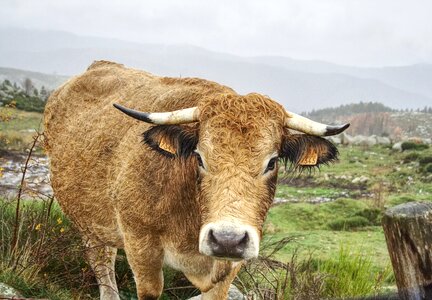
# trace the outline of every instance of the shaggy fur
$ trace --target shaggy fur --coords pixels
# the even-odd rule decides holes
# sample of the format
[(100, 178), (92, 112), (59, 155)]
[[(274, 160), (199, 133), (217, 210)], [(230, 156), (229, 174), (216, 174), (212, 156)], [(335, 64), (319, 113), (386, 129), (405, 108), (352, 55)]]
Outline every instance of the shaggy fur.
[[(285, 111), (279, 104), (259, 94), (239, 95), (229, 88), (209, 81), (193, 78), (160, 78), (145, 72), (126, 68), (121, 65), (100, 60), (91, 65), (85, 73), (68, 81), (51, 95), (45, 110), (46, 147), (51, 160), (52, 185), (57, 199), (63, 210), (81, 230), (83, 235), (94, 244), (102, 244), (106, 253), (115, 253), (117, 248), (124, 248), (135, 277), (139, 299), (151, 299), (159, 297), (163, 288), (162, 266), (164, 262), (181, 271), (204, 293), (204, 299), (225, 299), (229, 285), (242, 265), (199, 254), (198, 238), (201, 226), (221, 219), (251, 225), (261, 232), (265, 217), (274, 197), (277, 169), (265, 172), (270, 155), (277, 153), (295, 163), (304, 149), (318, 145), (321, 163), (335, 159), (337, 154), (333, 145), (318, 138), (293, 136), (284, 128)], [(199, 122), (187, 125), (151, 126), (128, 117), (113, 108), (115, 102), (139, 111), (162, 112), (197, 106), (200, 112)], [(107, 278), (98, 278), (102, 299), (117, 299), (115, 282), (111, 271)], [(198, 167), (196, 156), (192, 154), (195, 149), (201, 154), (203, 168)], [(112, 265), (115, 255), (110, 254), (106, 265)], [(95, 270), (100, 266), (100, 262), (91, 264)]]

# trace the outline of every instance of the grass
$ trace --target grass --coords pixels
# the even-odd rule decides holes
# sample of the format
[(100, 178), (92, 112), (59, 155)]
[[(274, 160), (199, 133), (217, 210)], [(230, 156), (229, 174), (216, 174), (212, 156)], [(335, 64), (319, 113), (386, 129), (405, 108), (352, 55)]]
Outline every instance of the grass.
[[(402, 153), (392, 151), (387, 147), (378, 146), (370, 148), (340, 146), (340, 162), (308, 174), (282, 176), (276, 191), (276, 197), (293, 200), (297, 203), (284, 203), (272, 207), (268, 215), (264, 230), (263, 246), (282, 240), (290, 240), (270, 258), (281, 263), (275, 268), (277, 275), (267, 268), (269, 261), (260, 261), (259, 265), (251, 264), (250, 274), (242, 272), (237, 283), (252, 292), (262, 293), (261, 288), (289, 299), (295, 295), (313, 299), (315, 295), (330, 297), (350, 297), (366, 294), (374, 294), (382, 290), (385, 285), (395, 285), (389, 269), (390, 262), (380, 221), (381, 214), (386, 208), (410, 201), (430, 201), (432, 197), (432, 176), (426, 170), (431, 162), (432, 152), (431, 148), (406, 150)], [(15, 209), (13, 202), (0, 198), (0, 280), (18, 289), (27, 297), (43, 297), (51, 299), (94, 299), (98, 292), (90, 269), (83, 258), (84, 254), (77, 231), (67, 221), (54, 201), (48, 215), (48, 203), (41, 201), (24, 202), (21, 214), (19, 243), (20, 255), (11, 251), (11, 240)], [(0, 114), (12, 116), (8, 122), (0, 122), (0, 132), (11, 140), (16, 135), (24, 141), (20, 144), (14, 141), (6, 145), (6, 149), (23, 150), (25, 140), (33, 135), (28, 129), (39, 127), (41, 115), (2, 108)], [(196, 294), (196, 289), (175, 289), (189, 284), (179, 272), (165, 269), (165, 285), (171, 289), (164, 294), (163, 299), (175, 298), (184, 299)], [(118, 283), (125, 298), (135, 299), (135, 288), (124, 252), (120, 251), (116, 266)], [(327, 203), (313, 204), (308, 201), (320, 197), (335, 200)], [(259, 286), (251, 279), (251, 275), (260, 280)], [(362, 182), (356, 181), (361, 175), (367, 179)], [(271, 282), (262, 275), (273, 278)]]
[(11, 108), (0, 107), (0, 120), (4, 120), (0, 122), (0, 150), (24, 151), (32, 141), (33, 136), (35, 131), (42, 131), (42, 114), (35, 112), (27, 112)]

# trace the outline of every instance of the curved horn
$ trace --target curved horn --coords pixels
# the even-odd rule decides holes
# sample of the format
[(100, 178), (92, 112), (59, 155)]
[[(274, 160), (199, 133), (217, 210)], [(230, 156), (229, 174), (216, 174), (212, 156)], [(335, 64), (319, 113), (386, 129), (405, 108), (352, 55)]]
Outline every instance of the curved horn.
[(188, 123), (194, 122), (198, 121), (198, 117), (199, 113), (197, 107), (193, 107), (174, 111), (168, 112), (150, 113), (146, 112), (142, 112), (131, 109), (118, 104), (114, 103), (113, 106), (121, 111), (126, 114), (138, 120), (143, 121), (149, 123), (161, 125), (168, 125)]
[(349, 123), (341, 125), (328, 125), (316, 122), (304, 117), (291, 112), (286, 111), (288, 117), (285, 122), (285, 126), (292, 129), (308, 134), (319, 136), (329, 136), (338, 134), (342, 132), (347, 129), (350, 125)]

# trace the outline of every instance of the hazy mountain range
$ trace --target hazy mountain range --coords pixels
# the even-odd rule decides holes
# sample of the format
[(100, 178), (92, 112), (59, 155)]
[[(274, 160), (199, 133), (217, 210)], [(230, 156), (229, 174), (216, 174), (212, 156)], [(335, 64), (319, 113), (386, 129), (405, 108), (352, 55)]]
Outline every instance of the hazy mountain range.
[[(425, 64), (397, 67), (367, 68), (345, 66), (319, 61), (305, 61), (276, 56), (244, 57), (210, 51), (199, 47), (184, 45), (169, 45), (143, 44), (104, 38), (79, 36), (65, 32), (28, 30), (12, 28), (0, 28), (0, 66), (50, 74), (56, 77), (46, 77), (54, 86), (66, 78), (56, 74), (73, 75), (83, 72), (92, 61), (102, 59), (116, 61), (127, 66), (146, 70), (158, 75), (206, 78), (232, 87), (241, 93), (257, 92), (268, 95), (283, 104), (289, 109), (298, 112), (362, 101), (377, 101), (393, 108), (419, 108), (432, 105), (432, 65)], [(5, 77), (5, 69), (0, 69), (0, 79)], [(27, 76), (33, 79), (34, 73)]]

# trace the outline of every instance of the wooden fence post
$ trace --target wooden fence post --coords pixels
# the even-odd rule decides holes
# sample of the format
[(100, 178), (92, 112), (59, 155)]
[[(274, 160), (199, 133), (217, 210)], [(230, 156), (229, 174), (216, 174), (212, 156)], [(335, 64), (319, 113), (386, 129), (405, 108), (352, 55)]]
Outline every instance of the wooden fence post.
[(399, 297), (404, 300), (421, 300), (432, 299), (432, 203), (422, 202), (410, 202), (388, 209), (384, 214), (382, 221), (387, 244), (395, 276), (398, 289)]

